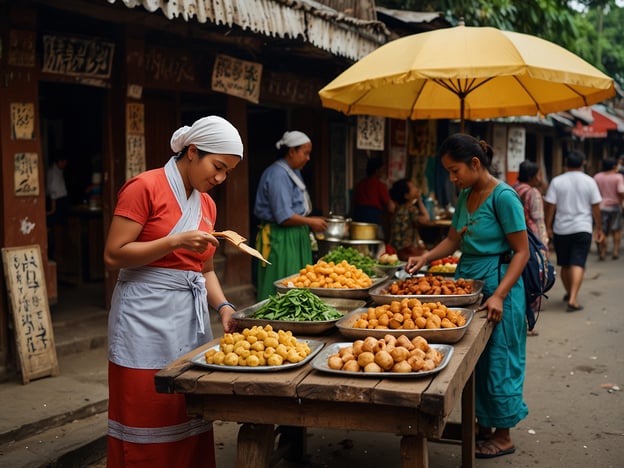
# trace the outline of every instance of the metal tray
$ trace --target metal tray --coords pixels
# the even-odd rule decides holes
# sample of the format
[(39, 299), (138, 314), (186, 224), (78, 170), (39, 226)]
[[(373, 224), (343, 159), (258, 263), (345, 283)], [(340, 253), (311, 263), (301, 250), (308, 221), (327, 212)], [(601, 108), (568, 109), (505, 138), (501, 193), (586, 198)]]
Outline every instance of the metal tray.
[[(241, 310), (234, 313), (233, 317), (237, 322), (239, 330), (247, 327), (271, 325), (275, 329), (289, 330), (296, 335), (320, 335), (334, 328), (335, 324), (341, 318), (325, 321), (299, 321), (273, 320), (249, 317), (269, 301), (269, 298), (256, 304)], [(321, 297), (320, 299), (325, 303), (335, 308), (344, 315), (349, 313), (354, 310), (364, 306), (366, 302), (362, 300), (337, 298)]]
[(322, 372), (332, 373), (343, 376), (386, 378), (390, 379), (399, 378), (422, 378), (439, 372), (447, 366), (453, 354), (454, 350), (453, 346), (446, 344), (430, 344), (430, 347), (436, 349), (441, 352), (444, 356), (439, 366), (432, 370), (428, 371), (421, 371), (405, 373), (385, 372), (356, 372), (330, 369), (327, 363), (329, 356), (338, 352), (342, 348), (352, 345), (352, 342), (342, 342), (329, 345), (313, 359), (310, 365), (315, 369)]
[[(369, 291), (387, 280), (389, 276), (385, 275), (378, 277), (372, 277), (372, 286), (365, 288), (304, 288), (308, 289), (315, 294), (321, 297), (329, 297), (351, 299), (367, 299), (369, 295)], [(298, 272), (297, 274), (275, 281), (274, 284), (278, 292), (286, 292), (291, 289), (298, 289), (282, 284), (284, 281), (291, 280), (299, 276)]]
[(371, 288), (369, 292), (372, 301), (377, 305), (389, 304), (393, 301), (400, 301), (406, 298), (414, 298), (418, 299), (422, 302), (440, 302), (448, 307), (455, 306), (463, 306), (474, 305), (480, 300), (482, 288), (484, 284), (482, 280), (473, 280), (473, 292), (469, 294), (451, 295), (396, 295), (388, 294), (387, 290), (394, 281), (399, 281), (396, 279), (391, 279)]
[(321, 341), (313, 340), (298, 340), (307, 343), (311, 350), (311, 353), (304, 359), (297, 363), (289, 363), (276, 366), (257, 366), (253, 367), (247, 366), (232, 366), (212, 364), (207, 363), (204, 356), (206, 352), (212, 349), (219, 350), (220, 345), (214, 345), (195, 355), (191, 360), (193, 364), (213, 370), (240, 372), (276, 372), (295, 368), (304, 365), (312, 360), (321, 350), (325, 343)]
[(424, 329), (374, 329), (354, 328), (353, 325), (360, 316), (361, 313), (366, 312), (369, 308), (361, 308), (353, 311), (338, 321), (336, 325), (342, 335), (352, 340), (363, 339), (370, 336), (380, 339), (388, 334), (396, 336), (405, 335), (410, 339), (420, 335), (430, 343), (455, 343), (462, 339), (476, 312), (472, 309), (449, 307), (449, 309), (460, 311), (462, 315), (466, 318), (466, 323), (461, 327), (454, 328)]

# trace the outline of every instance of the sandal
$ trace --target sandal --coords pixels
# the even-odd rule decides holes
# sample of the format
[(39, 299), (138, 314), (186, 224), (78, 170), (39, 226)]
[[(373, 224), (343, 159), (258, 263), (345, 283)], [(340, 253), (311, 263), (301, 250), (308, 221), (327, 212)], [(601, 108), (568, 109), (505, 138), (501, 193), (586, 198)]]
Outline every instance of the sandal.
[(480, 444), (476, 448), (475, 457), (483, 459), (499, 457), (505, 455), (512, 454), (516, 451), (514, 446), (508, 449), (501, 449), (493, 440), (487, 440)]
[(528, 330), (527, 332), (527, 336), (539, 336), (539, 333), (537, 331), (533, 330)]

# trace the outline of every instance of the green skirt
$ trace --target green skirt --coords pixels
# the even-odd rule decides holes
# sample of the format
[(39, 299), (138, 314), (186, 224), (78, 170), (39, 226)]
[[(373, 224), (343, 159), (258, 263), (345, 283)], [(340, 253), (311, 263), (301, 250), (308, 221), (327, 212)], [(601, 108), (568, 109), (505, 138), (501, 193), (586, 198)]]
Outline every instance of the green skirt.
[(257, 300), (262, 301), (277, 292), (273, 283), (280, 279), (296, 274), (307, 265), (312, 263), (312, 252), (309, 227), (305, 226), (291, 226), (287, 227), (272, 223), (266, 223), (259, 226), (259, 230), (256, 239), (256, 247), (271, 264), (267, 264), (263, 262), (258, 262), (257, 279)]

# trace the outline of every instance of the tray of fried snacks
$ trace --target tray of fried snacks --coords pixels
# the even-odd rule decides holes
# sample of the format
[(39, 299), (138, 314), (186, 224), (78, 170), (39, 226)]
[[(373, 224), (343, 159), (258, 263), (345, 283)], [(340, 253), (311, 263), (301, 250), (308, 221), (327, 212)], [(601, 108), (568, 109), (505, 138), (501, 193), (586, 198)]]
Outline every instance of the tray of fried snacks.
[(367, 299), (371, 288), (384, 282), (389, 277), (385, 275), (371, 277), (358, 268), (344, 260), (337, 264), (320, 260), (315, 265), (307, 265), (297, 274), (275, 281), (274, 284), (278, 292), (285, 292), (294, 288), (307, 288), (318, 296), (327, 297), (335, 297), (351, 299)]
[(369, 294), (375, 304), (389, 304), (393, 301), (400, 301), (405, 298), (415, 298), (425, 302), (440, 302), (448, 306), (464, 306), (476, 304), (480, 297), (483, 286), (483, 281), (463, 278), (455, 279), (428, 274), (414, 276), (403, 279), (388, 280), (370, 289)]
[(324, 345), (322, 341), (303, 339), (299, 339), (290, 331), (279, 330), (275, 331), (269, 324), (263, 327), (257, 326), (238, 332), (224, 334), (219, 343), (195, 355), (190, 361), (196, 365), (214, 370), (242, 372), (270, 372), (286, 370), (301, 366), (307, 363), (321, 350)]
[(417, 299), (405, 299), (385, 304), (357, 309), (347, 315), (338, 321), (336, 325), (342, 335), (350, 339), (359, 339), (369, 336), (381, 338), (389, 334), (395, 336), (405, 335), (409, 338), (421, 336), (434, 343), (455, 343), (463, 337), (474, 316), (474, 309), (449, 307), (439, 302), (422, 302)]
[(370, 336), (362, 340), (347, 342), (334, 343), (327, 346), (312, 360), (311, 365), (314, 369), (323, 372), (359, 377), (394, 378), (414, 378), (428, 376), (439, 372), (446, 367), (452, 356), (454, 349), (452, 345), (444, 344), (429, 344), (426, 339), (420, 336), (410, 339), (405, 335), (395, 336), (391, 334), (379, 339)]
[(233, 316), (240, 330), (246, 327), (271, 325), (275, 329), (283, 329), (299, 335), (320, 335), (334, 328), (337, 321), (354, 310), (362, 307), (366, 304), (365, 300), (324, 297), (320, 297), (306, 289), (293, 289), (283, 293), (278, 293), (263, 301), (234, 313)]

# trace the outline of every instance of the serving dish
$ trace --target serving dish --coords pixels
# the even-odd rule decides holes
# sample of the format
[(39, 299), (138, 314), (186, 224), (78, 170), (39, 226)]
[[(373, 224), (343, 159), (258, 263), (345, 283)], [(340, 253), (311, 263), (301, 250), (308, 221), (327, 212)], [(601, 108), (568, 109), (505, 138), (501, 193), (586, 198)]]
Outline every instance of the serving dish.
[(451, 277), (451, 278), (455, 276), (455, 271), (431, 271), (428, 267), (425, 267), (419, 271), (425, 275), (430, 275), (447, 277)]
[(367, 308), (356, 309), (337, 321), (335, 325), (343, 336), (352, 340), (363, 339), (370, 336), (380, 339), (389, 334), (398, 337), (405, 334), (410, 340), (416, 336), (421, 336), (426, 339), (428, 343), (455, 343), (463, 337), (473, 318), (475, 313), (474, 309), (449, 307), (448, 309), (459, 311), (466, 320), (466, 322), (463, 326), (455, 328), (421, 329), (378, 329), (354, 328), (353, 324), (359, 319), (361, 314), (367, 312)]
[[(327, 297), (351, 299), (367, 299), (370, 290), (388, 279), (387, 275), (376, 277), (371, 277), (372, 285), (365, 288), (306, 288), (318, 296), (323, 298)], [(297, 274), (275, 281), (274, 284), (278, 292), (286, 292), (290, 289), (294, 289), (294, 286), (287, 286), (282, 283), (285, 281), (292, 280), (298, 277), (298, 272)]]
[[(319, 335), (324, 333), (333, 328), (340, 318), (324, 321), (302, 321), (274, 320), (250, 317), (270, 300), (266, 299), (258, 303), (234, 313), (233, 317), (237, 322), (239, 330), (247, 327), (271, 325), (276, 330), (289, 330), (296, 335)], [(352, 311), (362, 307), (367, 303), (363, 300), (325, 297), (319, 297), (323, 302), (335, 308), (345, 316)]]
[(393, 301), (400, 301), (404, 299), (416, 298), (423, 302), (439, 302), (449, 307), (454, 306), (454, 307), (471, 305), (475, 304), (480, 300), (482, 289), (484, 284), (482, 280), (473, 280), (473, 291), (469, 294), (445, 295), (394, 295), (388, 293), (388, 288), (398, 279), (394, 278), (383, 282), (370, 288), (369, 293), (372, 300), (376, 305), (389, 304)]
[(298, 340), (307, 343), (311, 350), (311, 353), (304, 359), (296, 363), (288, 363), (277, 366), (257, 366), (253, 367), (249, 366), (233, 366), (213, 364), (207, 363), (205, 359), (205, 353), (213, 349), (217, 351), (219, 350), (220, 346), (219, 344), (212, 346), (197, 354), (190, 360), (193, 364), (213, 370), (240, 372), (274, 372), (287, 370), (302, 366), (311, 361), (321, 350), (325, 343), (321, 341), (313, 340)]
[(396, 378), (422, 378), (439, 372), (447, 366), (453, 354), (454, 350), (453, 345), (443, 344), (429, 344), (430, 347), (436, 349), (444, 355), (443, 359), (436, 368), (429, 371), (418, 371), (406, 373), (386, 372), (357, 372), (331, 369), (328, 365), (328, 357), (336, 353), (342, 348), (352, 345), (352, 342), (342, 342), (332, 344), (327, 346), (314, 358), (310, 364), (316, 370), (323, 372), (352, 377), (369, 377), (395, 379)]
[(394, 275), (396, 271), (404, 269), (407, 263), (406, 261), (401, 261), (395, 264), (391, 264), (375, 263), (373, 267), (381, 271), (385, 274), (389, 276)]

